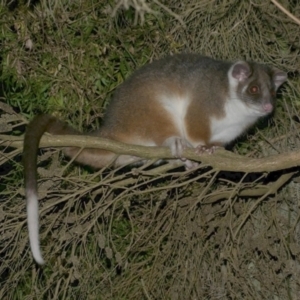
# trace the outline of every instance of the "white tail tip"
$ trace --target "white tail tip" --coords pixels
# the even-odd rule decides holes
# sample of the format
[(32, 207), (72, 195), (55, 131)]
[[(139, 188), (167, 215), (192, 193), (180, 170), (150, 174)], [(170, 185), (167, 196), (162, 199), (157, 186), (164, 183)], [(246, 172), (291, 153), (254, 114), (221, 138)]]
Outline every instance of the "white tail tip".
[(28, 191), (27, 194), (27, 219), (29, 235), (30, 244), (32, 253), (34, 258), (37, 263), (41, 265), (45, 263), (42, 257), (40, 249), (39, 236), (39, 225), (38, 204), (38, 198), (35, 194)]

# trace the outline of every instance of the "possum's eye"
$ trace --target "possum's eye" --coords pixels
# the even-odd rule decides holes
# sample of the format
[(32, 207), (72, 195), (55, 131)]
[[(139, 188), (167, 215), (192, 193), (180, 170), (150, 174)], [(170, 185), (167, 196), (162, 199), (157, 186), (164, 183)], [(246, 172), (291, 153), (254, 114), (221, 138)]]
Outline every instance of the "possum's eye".
[(259, 92), (259, 87), (256, 85), (252, 85), (251, 87), (250, 85), (248, 89), (249, 93), (254, 94), (258, 94)]

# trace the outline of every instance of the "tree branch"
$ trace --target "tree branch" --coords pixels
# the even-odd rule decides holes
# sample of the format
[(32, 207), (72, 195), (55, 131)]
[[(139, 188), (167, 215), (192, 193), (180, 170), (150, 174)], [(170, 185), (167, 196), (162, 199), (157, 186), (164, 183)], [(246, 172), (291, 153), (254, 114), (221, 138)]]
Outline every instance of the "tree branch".
[[(300, 153), (295, 151), (296, 152), (284, 153), (262, 158), (250, 158), (238, 155), (224, 149), (218, 149), (213, 155), (205, 154), (199, 155), (195, 153), (194, 149), (184, 149), (183, 157), (196, 161), (201, 161), (201, 162), (211, 166), (217, 170), (243, 172), (269, 172), (287, 169), (298, 166), (300, 165)], [(42, 137), (40, 145), (41, 148), (50, 147), (61, 147), (68, 146), (81, 148), (97, 148), (107, 150), (119, 154), (131, 155), (148, 159), (169, 159), (174, 158), (171, 153), (170, 149), (165, 147), (149, 147), (125, 144), (123, 143), (98, 137), (74, 135), (60, 135), (52, 136), (47, 134)], [(0, 145), (23, 149), (23, 137), (17, 137), (6, 135), (0, 135)]]

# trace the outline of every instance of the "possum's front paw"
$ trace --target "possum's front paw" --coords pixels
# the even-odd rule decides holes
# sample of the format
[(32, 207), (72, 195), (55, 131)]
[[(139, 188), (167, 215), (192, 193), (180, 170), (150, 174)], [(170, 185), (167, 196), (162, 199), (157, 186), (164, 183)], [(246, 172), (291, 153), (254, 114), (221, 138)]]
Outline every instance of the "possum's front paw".
[(179, 158), (183, 160), (185, 160), (186, 159), (182, 157), (183, 150), (189, 147), (192, 148), (192, 145), (186, 140), (180, 137), (169, 137), (164, 141), (163, 146), (166, 146), (170, 148), (171, 150), (172, 155), (177, 158)]
[(202, 154), (206, 153), (208, 154), (212, 154), (214, 153), (216, 149), (221, 148), (218, 146), (212, 146), (200, 145), (195, 148), (196, 155), (197, 154)]
[(187, 169), (188, 170), (196, 168), (199, 164), (198, 163), (191, 160), (189, 160), (182, 156), (184, 149), (189, 148), (193, 148), (193, 146), (186, 140), (180, 137), (170, 137), (164, 141), (163, 146), (166, 146), (170, 148), (173, 156), (180, 159), (180, 160), (184, 162), (186, 170)]

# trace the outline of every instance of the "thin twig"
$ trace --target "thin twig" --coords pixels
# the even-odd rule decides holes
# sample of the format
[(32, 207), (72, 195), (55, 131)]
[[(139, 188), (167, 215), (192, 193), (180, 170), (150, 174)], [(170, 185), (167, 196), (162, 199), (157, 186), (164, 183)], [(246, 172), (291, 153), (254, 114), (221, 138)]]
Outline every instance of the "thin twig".
[(291, 13), (275, 0), (271, 0), (272, 3), (276, 6), (284, 13), (296, 23), (299, 25), (300, 25), (300, 20)]
[(155, 3), (162, 8), (170, 15), (174, 17), (174, 18), (178, 20), (183, 27), (184, 28), (186, 28), (186, 25), (182, 18), (177, 14), (173, 12), (173, 11), (163, 4), (157, 0), (153, 0), (154, 4)]

